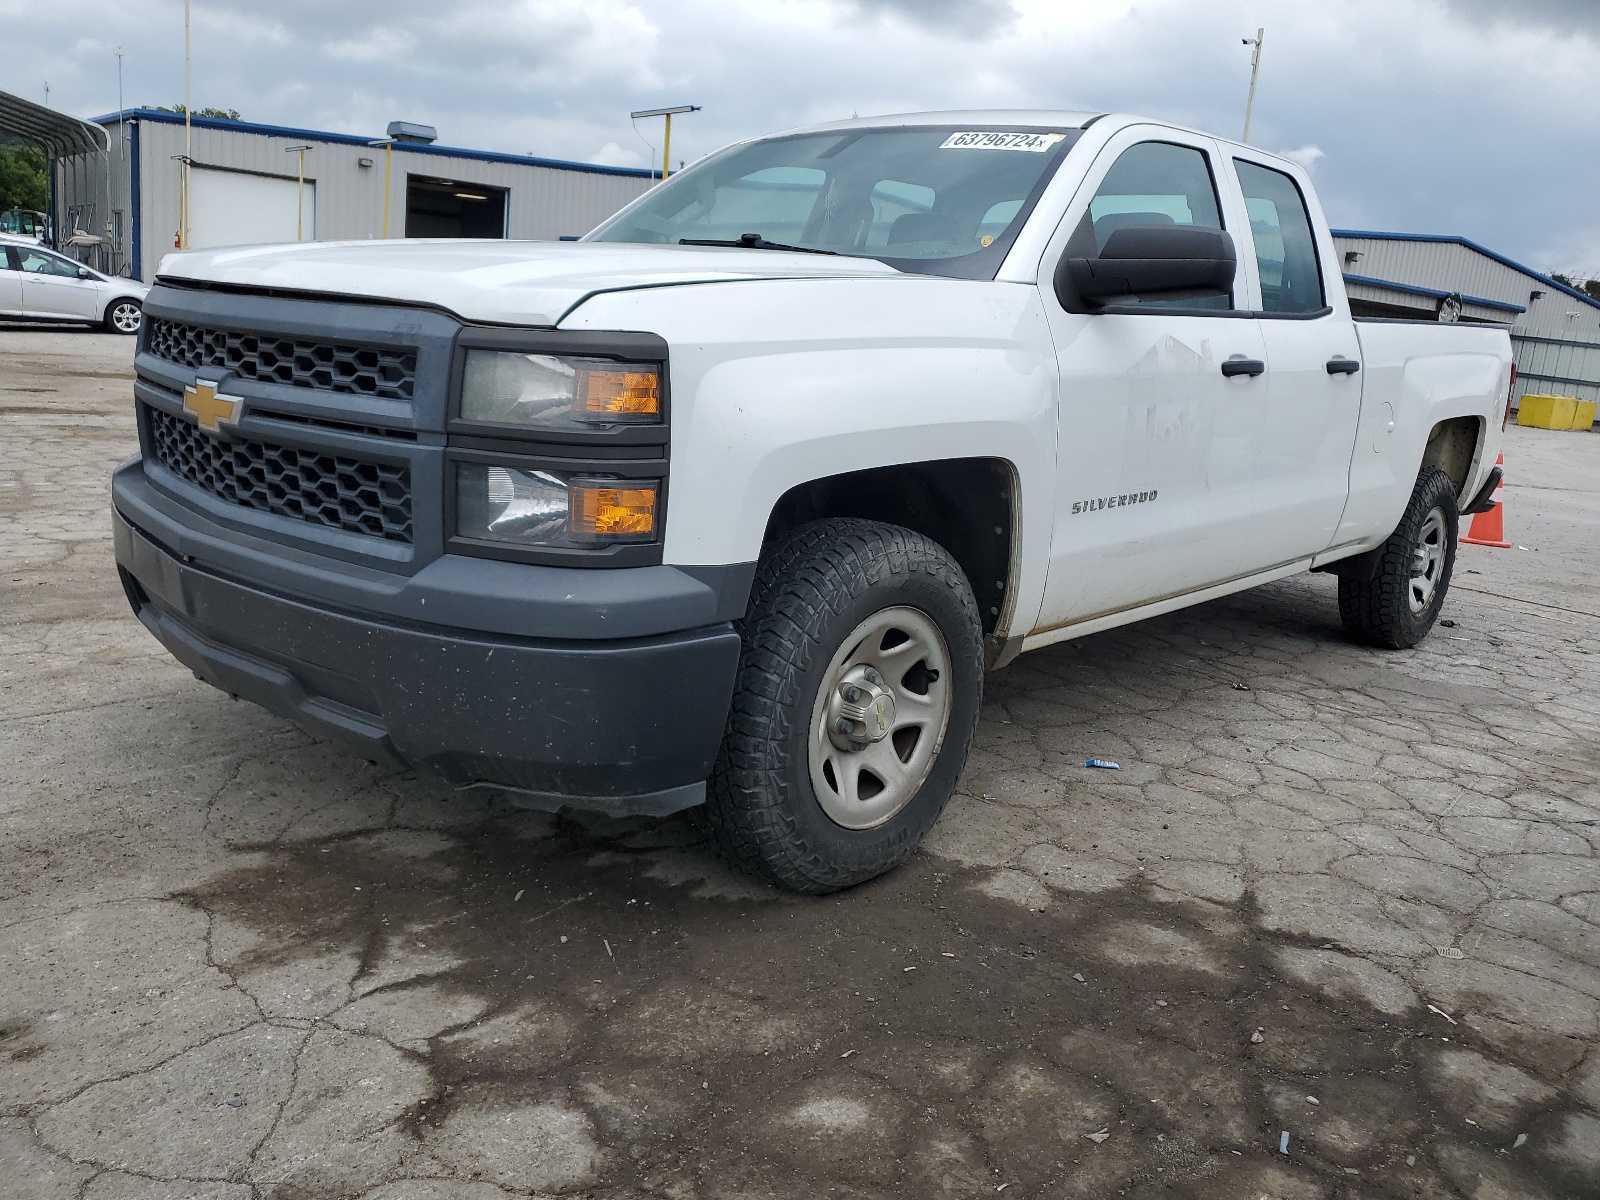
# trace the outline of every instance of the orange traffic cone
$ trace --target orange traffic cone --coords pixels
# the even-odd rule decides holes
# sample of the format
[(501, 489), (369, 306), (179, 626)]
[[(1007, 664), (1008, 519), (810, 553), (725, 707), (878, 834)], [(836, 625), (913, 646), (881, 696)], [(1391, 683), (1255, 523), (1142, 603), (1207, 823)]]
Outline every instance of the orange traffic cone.
[[(1468, 533), (1459, 538), (1460, 543), (1498, 548), (1511, 548), (1511, 544), (1504, 539), (1503, 505), (1504, 479), (1491, 496), (1492, 506), (1486, 511), (1474, 515)], [(1497, 465), (1503, 469), (1504, 457), (1502, 452), (1497, 459)]]

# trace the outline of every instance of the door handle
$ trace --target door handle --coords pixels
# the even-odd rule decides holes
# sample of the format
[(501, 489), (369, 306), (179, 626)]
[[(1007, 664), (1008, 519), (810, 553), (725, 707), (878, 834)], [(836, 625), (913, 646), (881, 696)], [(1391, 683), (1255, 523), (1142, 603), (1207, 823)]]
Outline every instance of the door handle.
[(1329, 375), (1352, 374), (1359, 372), (1361, 368), (1358, 360), (1336, 357), (1326, 363), (1326, 370)]
[(1266, 369), (1266, 363), (1260, 359), (1228, 359), (1221, 364), (1221, 373), (1226, 377), (1233, 377), (1243, 375), (1253, 377), (1263, 374)]

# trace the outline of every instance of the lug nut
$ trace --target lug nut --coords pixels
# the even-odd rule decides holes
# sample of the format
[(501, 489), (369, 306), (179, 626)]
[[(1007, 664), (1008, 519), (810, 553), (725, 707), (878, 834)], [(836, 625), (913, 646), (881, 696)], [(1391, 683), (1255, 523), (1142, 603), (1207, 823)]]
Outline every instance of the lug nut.
[(881, 683), (881, 677), (874, 669), (868, 668), (864, 673), (865, 679), (870, 683), (876, 685)]
[(835, 726), (836, 732), (842, 735), (849, 735), (852, 730), (852, 721), (842, 717), (837, 720)]
[(844, 700), (849, 703), (858, 703), (861, 697), (861, 691), (853, 684), (846, 683), (841, 690), (841, 694)]

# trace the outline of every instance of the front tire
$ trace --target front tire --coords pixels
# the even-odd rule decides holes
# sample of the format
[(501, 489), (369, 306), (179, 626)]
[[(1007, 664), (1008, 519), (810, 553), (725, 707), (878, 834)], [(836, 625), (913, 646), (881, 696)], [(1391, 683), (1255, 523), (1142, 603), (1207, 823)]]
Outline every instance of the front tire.
[(129, 298), (123, 298), (112, 302), (107, 308), (103, 318), (103, 325), (107, 332), (129, 336), (137, 334), (142, 323), (142, 305), (136, 300)]
[(1353, 573), (1339, 577), (1339, 606), (1342, 623), (1352, 638), (1385, 648), (1404, 649), (1419, 645), (1439, 616), (1451, 581), (1457, 546), (1458, 515), (1455, 485), (1443, 471), (1430, 466), (1421, 471), (1399, 526), (1377, 553), (1376, 571), (1368, 578)]
[(961, 568), (942, 546), (905, 528), (854, 519), (811, 522), (784, 536), (762, 559), (741, 631), (743, 649), (727, 731), (710, 782), (704, 817), (733, 861), (781, 886), (815, 895), (836, 891), (882, 874), (906, 860), (941, 813), (965, 764), (981, 701), (983, 666), (982, 628), (974, 595)]

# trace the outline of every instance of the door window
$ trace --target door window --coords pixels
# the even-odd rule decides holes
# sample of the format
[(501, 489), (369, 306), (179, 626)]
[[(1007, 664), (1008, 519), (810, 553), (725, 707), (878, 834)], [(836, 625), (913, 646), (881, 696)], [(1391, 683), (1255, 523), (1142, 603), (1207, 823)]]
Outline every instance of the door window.
[[(1092, 232), (1095, 253), (1103, 251), (1111, 233), (1130, 227), (1183, 225), (1220, 230), (1224, 228), (1216, 188), (1206, 153), (1195, 148), (1162, 142), (1144, 142), (1131, 147), (1119, 156), (1094, 195), (1077, 241), (1088, 242), (1085, 233)], [(1219, 296), (1202, 299), (1118, 301), (1148, 308), (1231, 309), (1231, 297)]]
[(0, 270), (19, 271), (20, 267), (17, 250), (9, 247), (0, 247)]
[(1300, 314), (1321, 311), (1326, 303), (1312, 226), (1302, 193), (1293, 179), (1285, 173), (1237, 159), (1234, 164), (1242, 188), (1251, 225), (1260, 278), (1263, 312), (1285, 314)]
[(38, 251), (25, 250), (21, 252), (21, 270), (26, 273), (73, 278), (78, 278), (79, 265), (53, 255)]

